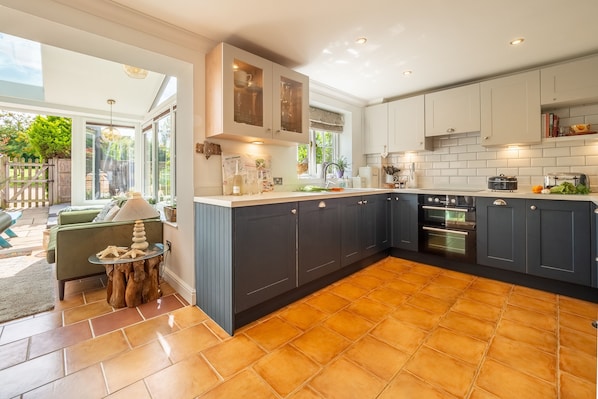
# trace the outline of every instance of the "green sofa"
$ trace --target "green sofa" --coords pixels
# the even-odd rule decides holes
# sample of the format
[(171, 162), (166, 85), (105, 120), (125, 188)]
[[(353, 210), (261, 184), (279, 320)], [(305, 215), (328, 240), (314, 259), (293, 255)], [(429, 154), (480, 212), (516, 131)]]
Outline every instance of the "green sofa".
[[(127, 247), (131, 245), (134, 222), (92, 222), (100, 211), (100, 209), (61, 212), (58, 216), (58, 224), (51, 228), (49, 241), (46, 256), (48, 263), (56, 263), (56, 275), (59, 282), (59, 299), (64, 300), (65, 282), (105, 273), (104, 266), (91, 264), (88, 260), (89, 256), (98, 253), (109, 245), (113, 245)], [(163, 225), (159, 219), (144, 220), (147, 241), (151, 243), (163, 243)]]

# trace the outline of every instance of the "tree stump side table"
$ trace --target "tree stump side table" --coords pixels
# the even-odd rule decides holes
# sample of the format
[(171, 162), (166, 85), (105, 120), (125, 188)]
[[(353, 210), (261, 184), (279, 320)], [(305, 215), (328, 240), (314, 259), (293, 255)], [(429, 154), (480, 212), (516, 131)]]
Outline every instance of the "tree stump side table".
[(163, 259), (164, 248), (163, 244), (151, 244), (147, 250), (145, 256), (134, 258), (109, 258), (99, 259), (96, 254), (89, 256), (88, 261), (93, 264), (99, 264), (105, 266), (108, 278), (107, 285), (107, 302), (112, 306), (116, 308), (129, 307), (135, 307), (139, 305), (159, 298), (162, 294), (160, 290), (160, 285), (159, 266)]

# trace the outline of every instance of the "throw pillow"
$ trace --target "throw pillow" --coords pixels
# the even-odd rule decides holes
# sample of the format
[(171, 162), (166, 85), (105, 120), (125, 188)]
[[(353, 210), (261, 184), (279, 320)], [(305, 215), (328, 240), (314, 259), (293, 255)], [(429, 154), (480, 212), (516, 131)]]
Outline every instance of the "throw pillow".
[(116, 205), (116, 201), (113, 200), (106, 204), (94, 219), (93, 222), (101, 222), (105, 221), (106, 216), (111, 209)]
[(105, 218), (104, 219), (105, 222), (112, 221), (117, 214), (120, 209), (120, 207), (119, 206), (115, 204), (108, 212)]

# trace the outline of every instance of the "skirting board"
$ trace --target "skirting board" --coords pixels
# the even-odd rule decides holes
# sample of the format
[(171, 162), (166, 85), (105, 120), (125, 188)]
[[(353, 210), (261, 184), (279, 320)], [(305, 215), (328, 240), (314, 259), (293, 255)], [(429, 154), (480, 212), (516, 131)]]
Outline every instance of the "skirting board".
[(188, 285), (175, 274), (168, 269), (166, 267), (163, 271), (163, 277), (166, 282), (171, 285), (174, 290), (186, 300), (189, 304), (194, 305), (196, 304), (196, 290)]

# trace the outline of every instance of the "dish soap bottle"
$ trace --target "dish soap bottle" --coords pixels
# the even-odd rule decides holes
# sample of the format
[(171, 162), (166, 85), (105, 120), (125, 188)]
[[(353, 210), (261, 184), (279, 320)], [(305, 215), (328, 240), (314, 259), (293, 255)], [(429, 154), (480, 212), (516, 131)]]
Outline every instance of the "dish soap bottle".
[(236, 162), (236, 166), (235, 173), (233, 177), (232, 190), (232, 194), (235, 195), (242, 195), (242, 186), (243, 180), (242, 182), (242, 177), (239, 173), (239, 162), (238, 159)]

